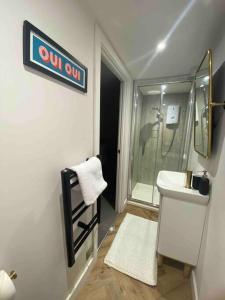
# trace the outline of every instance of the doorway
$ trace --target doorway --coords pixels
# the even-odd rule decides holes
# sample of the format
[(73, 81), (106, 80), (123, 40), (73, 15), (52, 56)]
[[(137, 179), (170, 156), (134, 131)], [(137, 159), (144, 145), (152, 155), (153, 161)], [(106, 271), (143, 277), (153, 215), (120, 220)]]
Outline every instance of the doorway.
[(103, 240), (109, 229), (114, 223), (116, 215), (116, 209), (115, 211), (116, 203), (117, 164), (118, 146), (119, 123), (120, 107), (120, 96), (121, 82), (107, 66), (104, 62), (101, 62), (101, 77), (100, 100), (100, 154), (102, 162), (103, 177), (108, 184), (107, 189), (103, 192), (103, 196), (101, 208), (101, 222), (99, 226), (98, 245)]

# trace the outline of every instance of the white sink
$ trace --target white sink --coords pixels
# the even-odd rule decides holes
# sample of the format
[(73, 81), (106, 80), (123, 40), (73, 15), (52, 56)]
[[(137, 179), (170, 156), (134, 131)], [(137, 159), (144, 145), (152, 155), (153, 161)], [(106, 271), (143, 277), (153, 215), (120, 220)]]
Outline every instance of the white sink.
[(157, 186), (160, 194), (166, 197), (172, 198), (185, 201), (196, 203), (203, 205), (207, 205), (209, 200), (209, 196), (208, 195), (206, 196), (202, 195), (196, 190), (185, 188), (186, 174), (186, 173), (167, 171), (161, 171), (158, 173), (157, 182)]

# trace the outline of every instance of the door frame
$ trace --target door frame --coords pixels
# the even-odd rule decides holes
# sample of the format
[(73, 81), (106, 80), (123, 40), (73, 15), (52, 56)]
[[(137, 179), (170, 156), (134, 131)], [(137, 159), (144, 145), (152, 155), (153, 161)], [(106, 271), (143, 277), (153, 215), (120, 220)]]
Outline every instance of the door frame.
[(133, 91), (133, 82), (132, 78), (109, 41), (101, 30), (97, 24), (95, 26), (94, 72), (94, 122), (93, 155), (99, 154), (100, 146), (100, 95), (101, 73), (101, 61), (103, 61), (106, 65), (121, 82), (120, 101), (119, 123), (118, 140), (118, 149), (120, 149), (120, 153), (117, 157), (117, 178), (116, 195), (115, 208), (118, 213), (122, 212), (127, 202), (128, 186), (129, 153), (131, 120), (132, 101)]

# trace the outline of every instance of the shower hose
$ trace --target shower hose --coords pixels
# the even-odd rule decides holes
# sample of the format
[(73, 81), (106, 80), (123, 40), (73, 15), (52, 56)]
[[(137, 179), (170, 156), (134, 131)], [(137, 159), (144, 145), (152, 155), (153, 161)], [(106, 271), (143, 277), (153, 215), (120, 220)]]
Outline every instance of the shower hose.
[(164, 131), (165, 127), (164, 122), (163, 120), (162, 136), (161, 147), (161, 155), (163, 158), (167, 156), (167, 155), (170, 151), (174, 142), (175, 137), (176, 133), (176, 128), (173, 129), (173, 134), (170, 144), (168, 148), (165, 152), (163, 152), (164, 138)]

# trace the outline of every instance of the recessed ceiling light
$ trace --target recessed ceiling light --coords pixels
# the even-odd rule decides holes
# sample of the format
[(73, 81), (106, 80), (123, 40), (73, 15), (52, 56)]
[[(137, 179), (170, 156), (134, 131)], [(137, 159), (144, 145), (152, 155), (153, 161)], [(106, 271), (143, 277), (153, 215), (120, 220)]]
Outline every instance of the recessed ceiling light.
[(200, 87), (204, 87), (203, 83), (202, 85), (201, 83)]
[(205, 81), (203, 82), (208, 82), (209, 78), (209, 76), (205, 76), (203, 80)]
[(163, 51), (166, 47), (166, 42), (164, 41), (162, 41), (158, 43), (157, 48), (156, 47), (157, 52), (159, 52)]
[(167, 85), (163, 84), (165, 85), (161, 85), (161, 91), (165, 91), (167, 87)]

